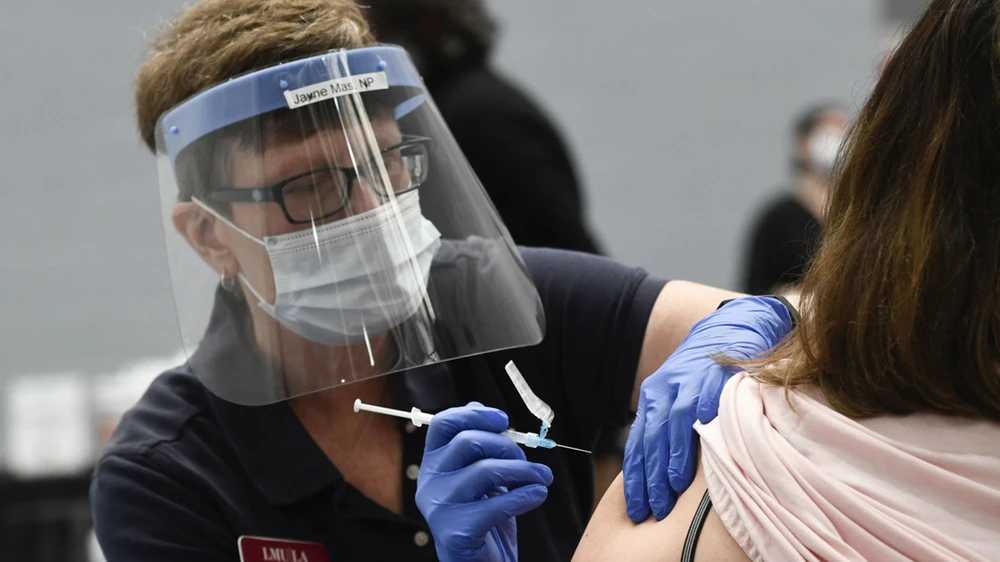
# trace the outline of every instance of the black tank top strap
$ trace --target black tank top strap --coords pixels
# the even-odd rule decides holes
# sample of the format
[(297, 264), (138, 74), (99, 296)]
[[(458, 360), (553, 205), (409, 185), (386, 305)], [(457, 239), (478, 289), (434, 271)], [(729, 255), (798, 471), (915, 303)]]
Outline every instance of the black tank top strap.
[(685, 541), (682, 553), (681, 562), (693, 562), (698, 541), (701, 532), (708, 515), (712, 507), (712, 502), (708, 491), (706, 490), (691, 522)]

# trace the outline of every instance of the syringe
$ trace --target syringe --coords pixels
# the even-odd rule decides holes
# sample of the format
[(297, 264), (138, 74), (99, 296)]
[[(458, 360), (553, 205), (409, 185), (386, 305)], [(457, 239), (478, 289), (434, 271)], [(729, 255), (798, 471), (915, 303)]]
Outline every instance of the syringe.
[[(354, 406), (354, 412), (364, 411), (407, 419), (416, 427), (428, 424), (434, 416), (423, 412), (417, 408), (412, 408), (409, 412), (395, 409), (382, 407), (363, 403), (360, 399), (356, 399)], [(520, 432), (509, 429), (502, 433), (515, 442), (530, 448), (540, 447), (550, 449), (557, 447), (592, 454), (591, 451), (558, 444), (554, 440), (540, 437), (537, 433)]]

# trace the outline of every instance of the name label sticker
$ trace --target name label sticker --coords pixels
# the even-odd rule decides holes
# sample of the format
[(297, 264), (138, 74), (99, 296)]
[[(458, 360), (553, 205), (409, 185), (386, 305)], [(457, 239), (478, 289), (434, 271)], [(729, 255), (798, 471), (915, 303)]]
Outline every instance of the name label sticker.
[(329, 562), (329, 556), (326, 547), (320, 543), (247, 536), (241, 536), (238, 540), (241, 562)]
[(370, 91), (389, 89), (386, 72), (375, 72), (336, 79), (319, 83), (293, 90), (287, 90), (283, 92), (288, 108), (293, 109), (314, 103), (354, 93), (364, 93)]

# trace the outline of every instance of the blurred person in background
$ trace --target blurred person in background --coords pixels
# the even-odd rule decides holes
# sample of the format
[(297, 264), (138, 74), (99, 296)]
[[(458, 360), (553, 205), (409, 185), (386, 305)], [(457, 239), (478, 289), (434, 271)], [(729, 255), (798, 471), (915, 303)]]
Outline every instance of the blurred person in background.
[[(489, 60), (497, 35), (497, 26), (483, 0), (357, 0), (368, 16), (380, 41), (401, 45), (411, 54), (446, 123), (497, 209), (516, 243), (528, 246), (556, 248), (598, 254), (602, 253), (601, 245), (590, 230), (585, 217), (585, 196), (568, 150), (551, 119), (520, 88), (491, 68)], [(610, 426), (603, 431), (595, 447), (595, 498), (599, 498), (620, 470), (624, 451), (624, 431)]]
[(356, 0), (369, 17), (379, 41), (401, 45), (410, 53), (452, 134), (479, 178), (516, 243), (521, 245), (564, 249), (599, 254), (602, 248), (590, 230), (585, 217), (584, 196), (569, 151), (552, 121), (526, 93), (492, 68), (489, 61), (497, 37), (497, 25), (482, 0)]
[(749, 294), (784, 293), (793, 290), (800, 280), (817, 246), (821, 232), (821, 220), (835, 164), (844, 136), (848, 121), (845, 111), (836, 104), (822, 104), (807, 110), (796, 121), (793, 129), (795, 185), (793, 192), (782, 194), (766, 206), (755, 221), (752, 228), (744, 268), (743, 290)]
[[(1000, 550), (1000, 168), (1000, 0), (934, 0), (888, 63), (851, 131), (830, 193), (821, 245), (801, 284), (802, 320), (780, 347), (750, 361), (720, 358), (720, 362), (743, 370), (724, 385), (717, 420), (697, 427), (702, 451), (695, 481), (664, 521), (632, 525), (619, 483), (612, 486), (593, 517), (574, 559), (814, 561), (997, 561)], [(663, 367), (714, 351), (691, 340), (683, 342)], [(690, 331), (692, 338), (713, 321), (711, 315)]]

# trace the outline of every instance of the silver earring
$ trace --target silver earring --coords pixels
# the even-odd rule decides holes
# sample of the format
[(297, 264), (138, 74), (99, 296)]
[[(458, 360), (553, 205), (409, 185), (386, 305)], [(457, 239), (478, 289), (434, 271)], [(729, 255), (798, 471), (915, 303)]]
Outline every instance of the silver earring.
[(226, 272), (224, 271), (220, 273), (220, 284), (223, 289), (228, 292), (233, 293), (237, 286), (237, 281), (236, 276), (227, 276)]

